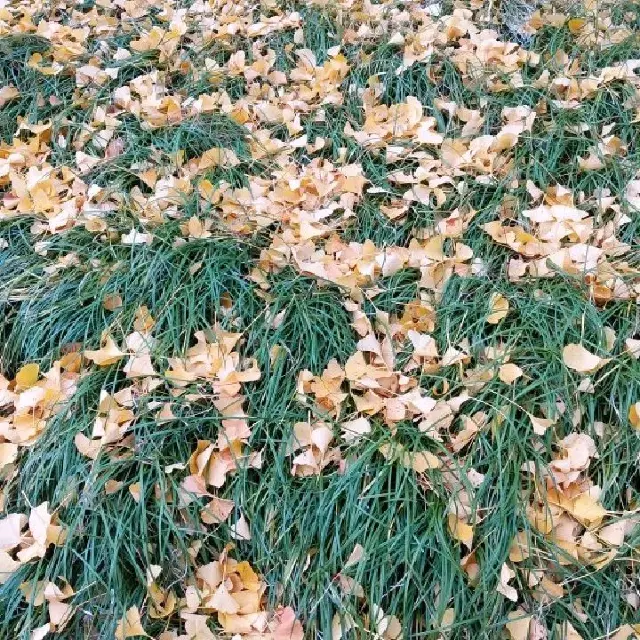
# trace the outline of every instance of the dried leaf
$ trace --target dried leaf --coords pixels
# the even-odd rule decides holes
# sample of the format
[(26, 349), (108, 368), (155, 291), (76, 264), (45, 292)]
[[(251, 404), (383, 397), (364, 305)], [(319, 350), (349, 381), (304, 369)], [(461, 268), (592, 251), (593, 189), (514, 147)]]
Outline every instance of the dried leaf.
[(486, 319), (489, 324), (497, 324), (506, 317), (509, 311), (509, 302), (504, 296), (498, 293), (493, 293), (489, 300), (489, 306), (490, 312)]
[(142, 626), (139, 610), (136, 606), (133, 606), (127, 610), (125, 615), (118, 623), (115, 633), (116, 640), (123, 640), (130, 637), (139, 636), (149, 637)]
[(516, 380), (523, 375), (522, 369), (516, 365), (512, 363), (507, 363), (500, 366), (499, 371), (499, 376), (500, 380), (506, 384), (512, 384)]
[(99, 366), (108, 366), (118, 361), (126, 355), (126, 353), (122, 352), (110, 336), (106, 336), (104, 340), (104, 345), (98, 350), (90, 350), (84, 351), (84, 356), (95, 363)]
[(573, 343), (564, 347), (563, 352), (563, 360), (565, 365), (571, 369), (583, 373), (593, 373), (609, 361), (608, 359), (603, 359), (591, 353), (581, 345)]

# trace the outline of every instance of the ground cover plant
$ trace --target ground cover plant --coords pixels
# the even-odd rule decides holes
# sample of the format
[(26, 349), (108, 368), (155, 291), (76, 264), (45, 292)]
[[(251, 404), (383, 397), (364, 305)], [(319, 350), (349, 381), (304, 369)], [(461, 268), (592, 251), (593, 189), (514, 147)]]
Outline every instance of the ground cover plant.
[(89, 0), (81, 3), (14, 0), (0, 7), (0, 639), (155, 637), (162, 640), (349, 638), (568, 640), (640, 637), (640, 313), (640, 8), (632, 1), (570, 3), (287, 0)]

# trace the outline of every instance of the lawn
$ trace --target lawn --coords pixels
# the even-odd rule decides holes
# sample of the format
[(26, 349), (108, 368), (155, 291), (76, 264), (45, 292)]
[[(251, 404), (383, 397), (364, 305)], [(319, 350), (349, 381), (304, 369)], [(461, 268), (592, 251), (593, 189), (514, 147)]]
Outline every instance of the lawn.
[(628, 0), (523, 6), (523, 2), (196, 0), (95, 0), (55, 2), (0, 2), (0, 546), (0, 640), (56, 638), (194, 640), (378, 639), (617, 640), (640, 637), (640, 5)]

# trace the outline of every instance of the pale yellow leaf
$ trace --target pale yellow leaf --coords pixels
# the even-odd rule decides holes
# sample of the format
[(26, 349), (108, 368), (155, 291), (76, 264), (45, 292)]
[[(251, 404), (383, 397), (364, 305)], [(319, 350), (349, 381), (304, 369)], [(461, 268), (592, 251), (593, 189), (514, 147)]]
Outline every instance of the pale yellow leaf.
[(573, 343), (564, 347), (563, 352), (563, 360), (565, 365), (571, 369), (583, 373), (590, 373), (595, 371), (608, 362), (608, 359), (603, 359), (590, 352), (581, 345)]
[(489, 306), (490, 312), (487, 318), (487, 322), (491, 324), (497, 324), (506, 317), (509, 311), (509, 302), (504, 296), (498, 293), (493, 293), (489, 300)]
[(136, 606), (134, 606), (127, 610), (125, 615), (119, 622), (115, 632), (115, 636), (116, 640), (123, 640), (130, 637), (140, 636), (149, 637), (142, 626), (139, 610)]
[(95, 363), (99, 366), (107, 366), (116, 362), (125, 356), (126, 354), (119, 349), (114, 341), (110, 336), (106, 336), (103, 346), (97, 350), (90, 350), (84, 351), (84, 356)]

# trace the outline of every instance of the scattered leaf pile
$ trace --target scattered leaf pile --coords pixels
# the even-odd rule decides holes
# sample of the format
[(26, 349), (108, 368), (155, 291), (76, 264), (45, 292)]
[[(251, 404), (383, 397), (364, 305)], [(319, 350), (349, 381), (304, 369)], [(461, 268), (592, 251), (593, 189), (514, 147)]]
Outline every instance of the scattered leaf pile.
[(500, 19), (505, 3), (342, 0), (299, 3), (196, 0), (102, 0), (45, 4), (21, 1), (0, 4), (0, 560), (4, 627), (23, 637), (294, 640), (307, 637), (564, 639), (639, 637), (640, 457), (640, 12), (633, 2), (537, 3), (513, 43)]

